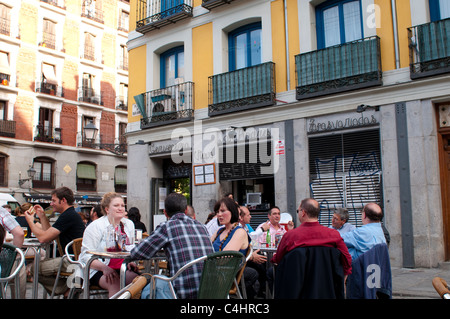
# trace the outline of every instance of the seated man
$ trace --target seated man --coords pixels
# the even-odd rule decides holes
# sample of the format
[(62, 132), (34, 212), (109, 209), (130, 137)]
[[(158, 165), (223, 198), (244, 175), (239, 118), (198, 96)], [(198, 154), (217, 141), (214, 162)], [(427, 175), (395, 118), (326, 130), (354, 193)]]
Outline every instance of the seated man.
[[(49, 243), (58, 238), (63, 252), (67, 244), (75, 239), (83, 237), (85, 226), (80, 216), (75, 210), (73, 206), (74, 202), (74, 195), (71, 189), (66, 187), (62, 187), (51, 191), (51, 205), (54, 211), (61, 214), (55, 223), (51, 226), (42, 207), (36, 204), (33, 209), (27, 210), (25, 216), (29, 225), (36, 238), (42, 243)], [(60, 264), (60, 258), (51, 258), (41, 262), (39, 272), (39, 282), (46, 288), (47, 292), (51, 292), (54, 284), (56, 275)], [(55, 294), (62, 294), (68, 290), (65, 280), (59, 280)], [(41, 227), (37, 226), (34, 222), (35, 214), (40, 218)], [(68, 260), (64, 267), (65, 269), (69, 264)]]
[(359, 227), (352, 231), (343, 234), (343, 239), (348, 248), (353, 260), (354, 260), (362, 254), (369, 250), (377, 244), (386, 243), (385, 235), (382, 228), (381, 221), (383, 217), (382, 209), (376, 203), (369, 203), (364, 206), (361, 217), (362, 219), (363, 226)]
[[(182, 267), (189, 262), (200, 257), (213, 253), (214, 251), (208, 232), (205, 226), (185, 214), (187, 207), (187, 200), (182, 194), (172, 193), (166, 197), (164, 213), (168, 219), (167, 221), (162, 223), (145, 239), (136, 246), (131, 252), (131, 259), (135, 260), (150, 259), (163, 248), (167, 256), (170, 267), (170, 273), (172, 276)], [(203, 264), (199, 263), (191, 267), (190, 270), (183, 273), (174, 281), (173, 286), (178, 299), (192, 299), (196, 298), (200, 282)], [(147, 284), (142, 293), (142, 298), (148, 296), (150, 287)], [(166, 286), (159, 286), (161, 280), (157, 280), (155, 285), (165, 292)], [(169, 297), (167, 294), (163, 293), (161, 297)]]
[(318, 202), (311, 198), (302, 200), (298, 210), (298, 217), (301, 225), (295, 229), (287, 232), (283, 236), (275, 254), (274, 255), (271, 261), (276, 264), (279, 264), (285, 255), (290, 251), (298, 247), (323, 246), (337, 248), (342, 254), (342, 262), (344, 269), (344, 274), (347, 275), (351, 273), (351, 258), (348, 249), (339, 233), (336, 230), (320, 225), (318, 219), (320, 212), (320, 207)]
[(341, 235), (347, 232), (351, 231), (355, 229), (355, 226), (348, 222), (349, 216), (348, 210), (344, 208), (340, 208), (336, 209), (333, 215), (331, 228), (336, 229)]

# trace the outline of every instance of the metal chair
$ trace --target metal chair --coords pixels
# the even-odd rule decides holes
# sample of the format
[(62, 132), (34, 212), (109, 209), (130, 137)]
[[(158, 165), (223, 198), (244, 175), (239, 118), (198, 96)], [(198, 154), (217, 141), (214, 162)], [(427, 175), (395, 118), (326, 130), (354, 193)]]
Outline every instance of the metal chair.
[(188, 263), (179, 269), (176, 274), (171, 277), (167, 277), (159, 275), (153, 275), (151, 281), (151, 288), (150, 299), (154, 296), (156, 284), (156, 279), (160, 279), (169, 283), (170, 292), (175, 300), (177, 297), (172, 282), (187, 269), (198, 263), (203, 263), (203, 269), (197, 296), (198, 299), (228, 299), (231, 287), (236, 279), (236, 275), (243, 265), (245, 261), (245, 257), (242, 253), (235, 251), (220, 251), (204, 256), (198, 258)]
[(109, 298), (110, 299), (139, 299), (139, 298), (144, 287), (149, 283), (150, 279), (150, 275), (146, 274), (145, 274), (138, 276), (133, 279), (132, 283), (131, 283)]
[[(19, 298), (20, 292), (19, 281), (19, 273), (24, 264), (25, 260), (25, 256), (22, 250), (9, 243), (4, 243), (0, 252), (0, 265), (1, 269), (0, 278), (0, 298), (2, 299), (6, 298), (6, 292), (8, 284), (14, 278), (15, 294), (15, 299)], [(11, 274), (11, 272), (16, 261), (17, 254), (19, 254), (20, 258), (17, 266)]]
[[(251, 245), (249, 245), (249, 248), (245, 257), (245, 262), (241, 269), (238, 272), (231, 289), (229, 293), (229, 295), (236, 295), (240, 299), (247, 299), (246, 289), (245, 284), (244, 272), (246, 265), (248, 261), (251, 257), (253, 250)], [(242, 294), (240, 289), (239, 288), (239, 283), (241, 283)]]
[[(82, 269), (82, 273), (84, 273), (85, 264), (79, 261), (78, 259), (81, 252), (82, 242), (82, 238), (78, 238), (66, 244), (65, 252), (65, 256), (71, 264), (78, 265)], [(80, 291), (84, 289), (89, 289), (89, 295), (108, 295), (108, 290), (102, 288), (98, 286), (85, 286), (89, 284), (89, 279), (82, 278), (82, 284), (75, 282), (71, 282), (69, 294), (68, 298), (71, 299), (74, 297), (75, 293)], [(72, 246), (73, 254), (70, 254), (69, 251)], [(58, 271), (57, 279), (58, 281), (59, 273)], [(69, 273), (69, 276), (73, 274)]]

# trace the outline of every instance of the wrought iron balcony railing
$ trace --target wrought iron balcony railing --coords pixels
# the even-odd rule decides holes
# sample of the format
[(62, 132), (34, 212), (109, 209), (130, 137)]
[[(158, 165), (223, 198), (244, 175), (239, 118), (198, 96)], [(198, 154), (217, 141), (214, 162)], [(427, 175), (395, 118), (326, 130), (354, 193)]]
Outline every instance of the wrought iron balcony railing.
[(90, 1), (91, 0), (84, 0), (82, 6), (81, 16), (84, 17), (88, 18), (99, 23), (104, 23), (103, 12), (103, 11), (95, 7), (95, 3)]
[(410, 70), (412, 79), (435, 75), (450, 72), (450, 18), (417, 26), (408, 28), (410, 57)]
[(82, 102), (91, 103), (99, 105), (103, 105), (102, 97), (100, 94), (96, 94), (95, 90), (91, 88), (87, 88), (83, 87), (79, 89), (78, 96), (78, 101)]
[(380, 46), (380, 39), (377, 37), (370, 37), (364, 39), (297, 55), (295, 58), (296, 64), (297, 89), (296, 98), (299, 100), (329, 94), (378, 85), (382, 85), (382, 76)]
[(266, 106), (274, 105), (276, 93), (275, 86), (275, 65), (272, 61), (262, 64), (216, 75), (209, 77), (209, 101), (208, 114), (211, 116), (254, 108)]
[(202, 6), (207, 9), (210, 10), (216, 7), (226, 4), (228, 4), (234, 1), (235, 0), (203, 0), (202, 2)]
[(40, 0), (41, 2), (45, 2), (52, 5), (65, 9), (65, 1), (63, 0)]
[(108, 138), (104, 135), (99, 136), (99, 142), (87, 140), (82, 133), (78, 132), (77, 135), (77, 143), (78, 147), (82, 147), (94, 149), (99, 150), (103, 150), (108, 151), (117, 155), (122, 155), (127, 152), (127, 147), (126, 140), (120, 139), (119, 140), (112, 138)]
[(44, 125), (38, 124), (36, 127), (36, 135), (34, 138), (35, 141), (45, 142), (52, 143), (56, 143), (61, 144), (62, 142), (61, 133), (62, 129), (60, 128), (53, 128), (45, 127)]
[(128, 111), (128, 107), (127, 98), (123, 96), (119, 96), (117, 97), (116, 98), (116, 110)]
[(0, 120), (0, 136), (7, 137), (13, 137), (14, 139), (16, 132), (16, 123), (15, 121), (5, 120)]
[(35, 85), (35, 91), (39, 93), (42, 93), (52, 95), (58, 97), (64, 97), (64, 88), (60, 86), (53, 84), (42, 82), (36, 82)]
[(179, 21), (193, 16), (193, 0), (138, 0), (137, 7), (137, 14), (136, 31), (142, 33), (146, 33), (156, 29), (175, 23)]
[(164, 88), (154, 90), (144, 93), (144, 101), (146, 117), (141, 120), (141, 129), (147, 128), (192, 120), (194, 112), (193, 108), (194, 98), (194, 82), (186, 82)]

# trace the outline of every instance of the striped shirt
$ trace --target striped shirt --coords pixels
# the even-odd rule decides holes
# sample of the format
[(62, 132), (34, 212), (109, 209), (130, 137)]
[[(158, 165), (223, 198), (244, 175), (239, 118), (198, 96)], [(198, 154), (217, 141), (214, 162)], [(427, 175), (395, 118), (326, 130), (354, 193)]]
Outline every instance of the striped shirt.
[(2, 207), (0, 207), (0, 225), (2, 225), (5, 229), (6, 231), (11, 232), (15, 227), (20, 226), (13, 216), (5, 209)]
[[(197, 221), (187, 216), (183, 213), (177, 213), (171, 217), (168, 221), (162, 223), (144, 240), (131, 251), (131, 259), (137, 260), (146, 259), (150, 259), (163, 248), (169, 262), (170, 275), (174, 275), (183, 265), (197, 258), (213, 253), (214, 250), (206, 227)], [(173, 286), (178, 298), (183, 299), (196, 299), (203, 267), (203, 263), (199, 263), (184, 271), (173, 283)]]

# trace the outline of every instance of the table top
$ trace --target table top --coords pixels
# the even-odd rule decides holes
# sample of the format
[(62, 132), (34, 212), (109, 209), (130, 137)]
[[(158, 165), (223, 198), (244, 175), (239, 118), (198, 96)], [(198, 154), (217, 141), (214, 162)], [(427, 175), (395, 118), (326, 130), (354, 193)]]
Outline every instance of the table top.
[(87, 251), (87, 253), (97, 256), (108, 258), (126, 258), (130, 257), (130, 252), (126, 251), (115, 252), (99, 251)]
[(35, 247), (43, 245), (41, 244), (37, 238), (25, 238), (23, 244), (24, 247)]

